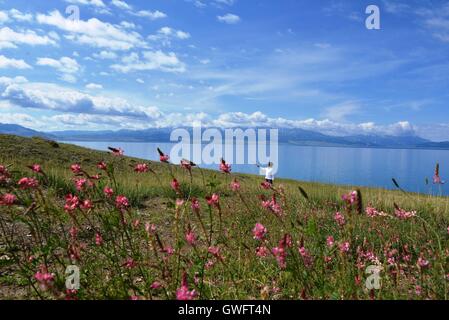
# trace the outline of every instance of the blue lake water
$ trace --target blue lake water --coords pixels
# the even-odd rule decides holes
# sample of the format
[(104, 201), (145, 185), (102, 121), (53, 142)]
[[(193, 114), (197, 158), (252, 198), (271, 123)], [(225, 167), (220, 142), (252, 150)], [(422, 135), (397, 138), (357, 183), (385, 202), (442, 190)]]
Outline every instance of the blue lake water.
[[(384, 149), (325, 147), (316, 147), (298, 146), (286, 144), (279, 144), (279, 166), (277, 177), (308, 181), (359, 186), (367, 186), (391, 189), (395, 188), (391, 180), (394, 176), (404, 190), (416, 192), (449, 195), (449, 185), (437, 186), (432, 184), (432, 179), (436, 162), (440, 163), (440, 174), (443, 180), (449, 180), (449, 150)], [(169, 143), (102, 142), (67, 141), (64, 143), (70, 143), (97, 150), (107, 150), (108, 146), (122, 147), (126, 155), (151, 160), (158, 160), (157, 146), (168, 153), (175, 144)], [(259, 174), (258, 168), (253, 165), (232, 165), (233, 172)], [(200, 167), (217, 169), (217, 165), (202, 165)], [(429, 185), (426, 185), (426, 178), (429, 178)]]

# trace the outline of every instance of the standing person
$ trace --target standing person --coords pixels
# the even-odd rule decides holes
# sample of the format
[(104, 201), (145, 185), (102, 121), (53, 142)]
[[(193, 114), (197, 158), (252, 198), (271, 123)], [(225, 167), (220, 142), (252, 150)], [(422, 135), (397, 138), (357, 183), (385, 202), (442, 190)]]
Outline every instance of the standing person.
[(263, 171), (265, 175), (265, 181), (273, 185), (274, 179), (273, 167), (273, 163), (272, 162), (268, 162), (268, 166), (265, 168), (262, 167), (258, 164), (256, 164), (259, 169), (260, 167), (262, 173)]

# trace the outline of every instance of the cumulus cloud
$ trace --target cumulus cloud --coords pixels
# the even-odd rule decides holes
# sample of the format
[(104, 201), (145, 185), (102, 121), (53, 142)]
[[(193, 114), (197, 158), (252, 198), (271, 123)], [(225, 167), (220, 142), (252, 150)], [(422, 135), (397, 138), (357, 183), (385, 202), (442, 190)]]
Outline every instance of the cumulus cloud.
[(25, 44), (33, 46), (40, 45), (55, 45), (58, 43), (53, 39), (46, 35), (42, 36), (37, 34), (34, 30), (22, 30), (17, 32), (13, 30), (8, 27), (4, 27), (0, 29), (0, 48), (17, 48), (17, 44)]
[(156, 34), (150, 35), (148, 37), (149, 40), (154, 41), (160, 41), (163, 45), (168, 46), (171, 44), (171, 40), (173, 39), (184, 40), (188, 39), (192, 36), (189, 33), (181, 30), (176, 30), (172, 28), (168, 27), (163, 27), (158, 30)]
[(90, 83), (86, 85), (85, 88), (88, 89), (92, 90), (103, 89), (103, 86), (100, 84), (92, 83)]
[(65, 0), (65, 2), (73, 4), (86, 5), (96, 7), (102, 7), (100, 8), (106, 7), (106, 6), (102, 0)]
[(117, 57), (118, 57), (116, 53), (111, 51), (106, 51), (104, 50), (98, 53), (93, 54), (93, 57), (99, 59), (104, 59), (102, 60), (109, 59), (117, 59)]
[(9, 58), (4, 56), (5, 55), (0, 55), (0, 69), (10, 68), (15, 69), (29, 69), (32, 67), (31, 66), (27, 64), (24, 60), (20, 59)]
[(179, 60), (175, 53), (172, 52), (166, 53), (159, 50), (157, 51), (144, 51), (141, 58), (137, 53), (132, 53), (129, 55), (122, 58), (121, 64), (115, 64), (110, 67), (117, 71), (125, 73), (136, 71), (159, 70), (165, 72), (179, 72), (181, 73), (185, 71), (185, 64)]
[(96, 18), (92, 18), (86, 21), (82, 20), (75, 21), (61, 15), (60, 11), (54, 10), (47, 15), (45, 14), (38, 14), (35, 19), (41, 24), (51, 25), (69, 33), (65, 37), (78, 43), (100, 48), (108, 48), (111, 50), (127, 50), (138, 47), (143, 48), (147, 47), (147, 45), (140, 34), (134, 31), (130, 31), (119, 25), (114, 25), (100, 20)]
[(111, 3), (111, 4), (120, 9), (127, 10), (131, 10), (132, 8), (129, 4), (124, 1), (120, 0), (112, 0)]
[(61, 57), (60, 59), (46, 58), (38, 58), (36, 64), (40, 66), (46, 66), (54, 68), (59, 71), (63, 73), (75, 73), (79, 71), (80, 70), (80, 66), (76, 60), (69, 57)]
[(135, 12), (129, 12), (135, 16), (147, 18), (151, 20), (155, 20), (165, 18), (168, 16), (166, 14), (158, 10), (154, 11), (142, 10)]
[(128, 117), (139, 118), (143, 120), (159, 116), (159, 109), (151, 107), (136, 106), (121, 98), (112, 98), (101, 96), (87, 94), (76, 90), (48, 83), (12, 83), (11, 80), (0, 84), (0, 99), (7, 101), (21, 108), (29, 108), (49, 110), (66, 113), (80, 113), (101, 115), (114, 116), (124, 116)]
[(222, 16), (217, 16), (217, 20), (220, 22), (226, 23), (229, 24), (236, 24), (240, 22), (241, 21), (240, 17), (234, 14), (231, 14), (229, 13)]

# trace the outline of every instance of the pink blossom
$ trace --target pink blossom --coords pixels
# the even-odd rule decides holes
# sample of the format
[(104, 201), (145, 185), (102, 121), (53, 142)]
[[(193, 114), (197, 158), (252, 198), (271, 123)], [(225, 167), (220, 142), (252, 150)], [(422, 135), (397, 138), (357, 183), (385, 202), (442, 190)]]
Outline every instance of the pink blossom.
[(263, 246), (259, 247), (257, 247), (256, 250), (256, 255), (259, 257), (266, 257), (268, 255), (269, 251), (269, 249), (267, 247)]
[(165, 154), (164, 153), (160, 148), (157, 148), (158, 154), (159, 152), (160, 162), (167, 163), (169, 162), (169, 156)]
[(89, 210), (89, 209), (93, 208), (93, 204), (91, 200), (87, 199), (85, 199), (85, 201), (84, 199), (80, 205), (80, 208), (85, 210)]
[(42, 173), (42, 170), (40, 165), (38, 164), (34, 164), (29, 167), (33, 172), (38, 173)]
[(285, 248), (281, 246), (277, 246), (279, 247), (274, 247), (272, 250), (273, 255), (275, 256), (279, 266), (281, 269), (285, 269), (286, 267), (286, 255)]
[(350, 249), (350, 244), (349, 242), (345, 242), (341, 244), (340, 243), (339, 248), (341, 253), (348, 253)]
[(231, 183), (230, 188), (231, 186), (231, 190), (235, 192), (239, 190), (240, 190), (241, 186), (239, 182), (238, 183), (237, 179), (234, 179)]
[(75, 174), (77, 174), (81, 173), (81, 169), (82, 171), (80, 164), (75, 163), (77, 164), (72, 164), (70, 167), (71, 171)]
[(96, 233), (95, 238), (95, 243), (97, 246), (101, 246), (103, 242), (103, 239), (101, 235), (102, 234)]
[(149, 171), (149, 167), (148, 164), (144, 163), (140, 164), (137, 164), (134, 169), (135, 172), (140, 173), (145, 173)]
[(304, 265), (308, 268), (312, 266), (313, 262), (313, 259), (308, 250), (304, 247), (300, 247), (298, 250), (301, 257), (302, 257)]
[(154, 281), (150, 286), (151, 289), (156, 290), (161, 288), (162, 286), (162, 284), (158, 281)]
[(182, 279), (181, 287), (177, 289), (176, 296), (177, 300), (192, 300), (197, 297), (197, 294), (195, 290), (193, 290), (189, 291), (187, 279), (187, 275), (184, 271)]
[(206, 199), (209, 206), (213, 206), (218, 207), (219, 205), (219, 195), (215, 193), (213, 194), (211, 195), (213, 196), (207, 196)]
[(373, 207), (368, 206), (365, 210), (366, 214), (369, 217), (384, 216), (388, 215), (385, 212), (381, 211), (379, 211)]
[(49, 273), (44, 265), (42, 265), (39, 271), (35, 273), (34, 278), (38, 281), (40, 285), (43, 290), (46, 290), (52, 286), (54, 281), (54, 274)]
[(423, 257), (419, 257), (417, 262), (419, 267), (422, 269), (428, 268), (430, 266), (430, 262), (424, 258)]
[(120, 209), (125, 209), (129, 207), (129, 203), (128, 199), (124, 196), (122, 195), (118, 195), (116, 198), (115, 203), (117, 208)]
[(133, 258), (127, 258), (125, 262), (121, 265), (124, 267), (128, 269), (132, 269), (136, 267), (137, 264), (136, 263)]
[(69, 231), (69, 233), (72, 239), (76, 239), (78, 234), (78, 229), (74, 226), (72, 226)]
[(345, 217), (340, 212), (336, 212), (334, 216), (334, 218), (338, 225), (342, 226), (345, 225), (346, 221), (345, 222)]
[(183, 206), (185, 202), (183, 199), (176, 199), (176, 207), (178, 208)]
[(192, 198), (191, 201), (191, 207), (194, 212), (199, 212), (200, 208), (200, 204), (197, 198)]
[(267, 231), (267, 230), (262, 224), (258, 223), (257, 222), (253, 230), (254, 238), (254, 239), (259, 240), (263, 240), (266, 235)]
[(0, 183), (6, 183), (10, 181), (10, 178), (11, 176), (6, 166), (2, 165), (0, 165)]
[(231, 171), (231, 165), (226, 163), (224, 159), (221, 159), (221, 162), (219, 166), (220, 171), (222, 171), (224, 173), (229, 174)]
[(218, 247), (211, 246), (208, 248), (208, 252), (217, 258), (221, 258), (220, 252), (220, 248)]
[(74, 180), (75, 186), (77, 191), (83, 191), (85, 188), (87, 184), (88, 180), (84, 178), (79, 178), (81, 179), (76, 179)]
[(103, 161), (102, 161), (97, 164), (97, 168), (101, 170), (107, 170), (107, 164)]
[(108, 198), (112, 197), (114, 192), (112, 188), (108, 187), (105, 187), (103, 191), (106, 197), (110, 197)]
[(354, 204), (358, 199), (357, 195), (357, 191), (353, 191), (348, 194), (346, 194), (342, 195), (342, 200), (343, 200), (349, 204)]
[(152, 224), (151, 224), (147, 222), (146, 224), (145, 222), (145, 229), (148, 234), (154, 234), (156, 231), (156, 225)]
[(328, 247), (333, 247), (333, 246), (335, 242), (333, 237), (332, 236), (328, 236), (326, 240), (326, 243)]
[(173, 179), (171, 183), (171, 187), (175, 192), (179, 193), (180, 191), (180, 185), (178, 181), (176, 180), (178, 179)]
[(409, 219), (416, 216), (416, 211), (407, 211), (402, 209), (398, 207), (395, 208), (395, 213), (396, 217), (400, 219), (400, 220), (404, 220)]
[(196, 237), (195, 233), (191, 230), (189, 230), (185, 235), (186, 241), (187, 241), (189, 245), (194, 246), (196, 242)]
[(182, 159), (180, 163), (181, 167), (189, 171), (191, 171), (192, 167), (196, 165), (192, 162), (188, 160)]
[(78, 197), (71, 194), (70, 194), (65, 197), (66, 204), (65, 202), (64, 210), (69, 213), (77, 209), (78, 206), (80, 201)]
[(2, 196), (1, 194), (0, 197), (0, 205), (9, 206), (13, 205), (17, 200), (16, 196), (12, 194), (8, 193), (7, 193)]
[(19, 187), (23, 190), (27, 189), (36, 188), (39, 184), (38, 180), (37, 180), (34, 178), (22, 177), (18, 182)]
[(112, 151), (112, 155), (119, 157), (124, 155), (124, 150), (121, 148), (108, 147), (109, 150)]

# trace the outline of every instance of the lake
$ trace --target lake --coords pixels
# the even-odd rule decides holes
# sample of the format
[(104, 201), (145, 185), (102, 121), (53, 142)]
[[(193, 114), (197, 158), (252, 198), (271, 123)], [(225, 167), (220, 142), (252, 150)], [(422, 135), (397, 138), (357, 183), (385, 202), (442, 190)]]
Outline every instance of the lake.
[[(391, 180), (394, 176), (404, 190), (421, 193), (449, 195), (448, 185), (438, 186), (431, 184), (436, 162), (440, 163), (440, 174), (444, 180), (449, 180), (449, 150), (386, 149), (331, 147), (321, 147), (299, 146), (287, 144), (279, 144), (279, 166), (277, 177), (324, 183), (387, 188), (391, 190), (395, 188)], [(120, 147), (125, 150), (125, 155), (151, 160), (158, 160), (157, 146), (168, 154), (174, 143), (101, 142), (69, 141), (63, 142), (98, 150), (107, 150), (108, 146)], [(258, 168), (253, 165), (232, 165), (233, 172), (259, 174)], [(203, 168), (217, 169), (217, 165), (202, 165)], [(426, 185), (426, 178), (429, 178), (429, 185)]]

